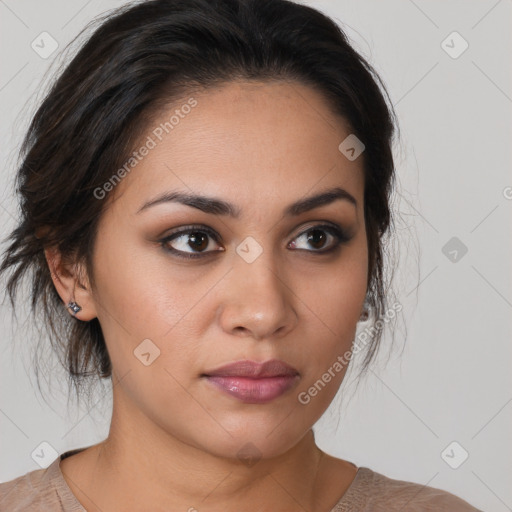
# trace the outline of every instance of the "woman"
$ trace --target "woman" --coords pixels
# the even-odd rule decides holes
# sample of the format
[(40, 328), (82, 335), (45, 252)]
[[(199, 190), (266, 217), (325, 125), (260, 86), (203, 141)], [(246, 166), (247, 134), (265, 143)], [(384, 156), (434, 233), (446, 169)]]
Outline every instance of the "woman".
[[(366, 61), (352, 49), (339, 27), (315, 9), (283, 0), (153, 0), (126, 7), (107, 17), (60, 76), (36, 114), (27, 135), (18, 180), (24, 219), (12, 234), (0, 271), (14, 270), (7, 286), (13, 301), (22, 275), (31, 267), (33, 308), (41, 304), (54, 340), (58, 340), (78, 396), (89, 375), (112, 379), (114, 404), (109, 435), (102, 443), (61, 454), (51, 465), (0, 485), (1, 510), (110, 511), (172, 510), (215, 511), (478, 510), (447, 491), (393, 479), (323, 452), (316, 445), (312, 428), (335, 397), (356, 347), (366, 350), (364, 369), (369, 367), (382, 336), (383, 317), (401, 306), (387, 303), (383, 267), (384, 237), (392, 226), (389, 200), (395, 172), (391, 150), (396, 118), (378, 86), (379, 78)], [(372, 312), (376, 327), (361, 348), (353, 344), (357, 325)]]

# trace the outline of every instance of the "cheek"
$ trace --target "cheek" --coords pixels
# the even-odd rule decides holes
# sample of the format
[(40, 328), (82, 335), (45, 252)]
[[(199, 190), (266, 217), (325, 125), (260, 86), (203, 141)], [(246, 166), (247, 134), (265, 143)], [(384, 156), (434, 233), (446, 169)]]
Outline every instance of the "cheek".
[(318, 381), (316, 388), (311, 390), (311, 400), (319, 410), (333, 398), (347, 370), (350, 360), (350, 354), (345, 354), (351, 350), (367, 288), (367, 263), (365, 242), (352, 245), (334, 264), (319, 271), (313, 276), (300, 280), (297, 295), (304, 301), (305, 329), (309, 332), (304, 339), (309, 340), (310, 363), (301, 391), (306, 391)]
[(194, 302), (199, 300), (203, 288), (193, 285), (198, 280), (182, 267), (167, 261), (165, 256), (157, 246), (144, 241), (134, 240), (120, 234), (124, 229), (127, 234), (131, 231), (128, 225), (102, 237), (96, 248), (95, 270), (98, 285), (97, 301), (102, 312), (100, 319), (103, 328), (122, 332), (123, 337), (127, 335), (135, 339), (160, 338), (177, 324)]
[[(134, 383), (138, 381), (142, 391), (157, 398), (163, 389), (179, 397), (177, 381), (184, 383), (190, 378), (191, 363), (198, 358), (199, 345), (190, 341), (198, 338), (199, 333), (208, 320), (204, 314), (198, 316), (198, 312), (204, 313), (204, 305), (199, 304), (204, 297), (205, 291), (213, 287), (218, 278), (202, 275), (206, 270), (194, 270), (168, 262), (156, 246), (151, 248), (135, 242), (130, 246), (114, 233), (112, 236), (104, 236), (97, 248), (96, 271), (98, 316), (113, 365), (119, 378), (129, 373)], [(132, 391), (137, 395), (137, 384)], [(153, 388), (159, 381), (159, 390)]]
[(316, 305), (325, 321), (329, 320), (335, 332), (340, 332), (340, 328), (347, 327), (354, 323), (358, 320), (360, 313), (360, 307), (364, 299), (366, 291), (366, 281), (365, 274), (356, 270), (351, 270), (348, 268), (323, 279), (323, 283), (316, 282), (317, 290), (313, 297), (308, 301)]
[(361, 309), (367, 290), (367, 264), (366, 253), (357, 247), (353, 246), (333, 264), (319, 270), (313, 275), (304, 274), (307, 278), (302, 277), (297, 283), (297, 294), (311, 309), (334, 335), (328, 339), (340, 338), (345, 339), (352, 336), (355, 332), (356, 325), (360, 317)]

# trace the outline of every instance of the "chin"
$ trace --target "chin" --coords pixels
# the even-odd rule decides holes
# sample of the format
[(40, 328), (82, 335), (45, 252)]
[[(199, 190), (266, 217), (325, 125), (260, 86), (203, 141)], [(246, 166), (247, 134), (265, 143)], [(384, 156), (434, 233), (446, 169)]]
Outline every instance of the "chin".
[(281, 420), (276, 420), (271, 424), (269, 423), (265, 429), (255, 428), (247, 425), (241, 426), (238, 431), (228, 430), (231, 435), (227, 434), (218, 439), (217, 443), (215, 439), (210, 439), (207, 445), (203, 445), (202, 449), (216, 456), (232, 459), (237, 459), (250, 468), (257, 460), (274, 458), (282, 455), (297, 445), (306, 432), (291, 432), (289, 428), (283, 428), (283, 423), (279, 426)]

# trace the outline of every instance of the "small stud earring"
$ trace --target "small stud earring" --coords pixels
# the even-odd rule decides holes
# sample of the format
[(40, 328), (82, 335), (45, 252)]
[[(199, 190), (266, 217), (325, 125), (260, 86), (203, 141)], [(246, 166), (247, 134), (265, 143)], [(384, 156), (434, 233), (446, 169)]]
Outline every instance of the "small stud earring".
[(369, 302), (367, 298), (365, 298), (363, 309), (360, 316), (360, 321), (362, 321), (364, 322), (368, 320), (370, 312), (370, 306)]
[(83, 308), (76, 303), (77, 302), (71, 301), (70, 301), (67, 306), (69, 308), (72, 310), (74, 316)]

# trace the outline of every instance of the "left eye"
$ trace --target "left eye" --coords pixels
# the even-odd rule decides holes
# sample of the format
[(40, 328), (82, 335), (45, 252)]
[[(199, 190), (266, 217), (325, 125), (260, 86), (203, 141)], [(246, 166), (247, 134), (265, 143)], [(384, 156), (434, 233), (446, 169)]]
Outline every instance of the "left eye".
[[(220, 237), (214, 231), (204, 227), (199, 226), (193, 229), (185, 229), (172, 234), (160, 241), (160, 243), (164, 250), (180, 258), (191, 259), (204, 257), (207, 253), (222, 252), (226, 249), (221, 248), (216, 250), (205, 250), (210, 246), (209, 239), (213, 239), (217, 245)], [(335, 250), (342, 244), (348, 241), (350, 238), (345, 232), (335, 226), (327, 225), (320, 225), (311, 228), (298, 235), (293, 241), (289, 243), (288, 247), (315, 253), (322, 254), (328, 253)], [(306, 245), (309, 244), (316, 250), (312, 250), (305, 248), (301, 248), (297, 242), (300, 238), (304, 240)], [(329, 239), (329, 236), (332, 240), (329, 249), (319, 250), (324, 247)], [(192, 249), (192, 252), (185, 249)], [(179, 249), (174, 246), (180, 247)]]
[(298, 240), (302, 238), (305, 240), (305, 244), (309, 244), (316, 249), (322, 249), (326, 244), (329, 237), (335, 241), (331, 243), (331, 247), (327, 249), (313, 251), (311, 252), (325, 253), (333, 251), (341, 244), (349, 240), (349, 237), (341, 230), (333, 226), (315, 226), (302, 233), (291, 242), (290, 246), (297, 248), (299, 244), (294, 240)]

